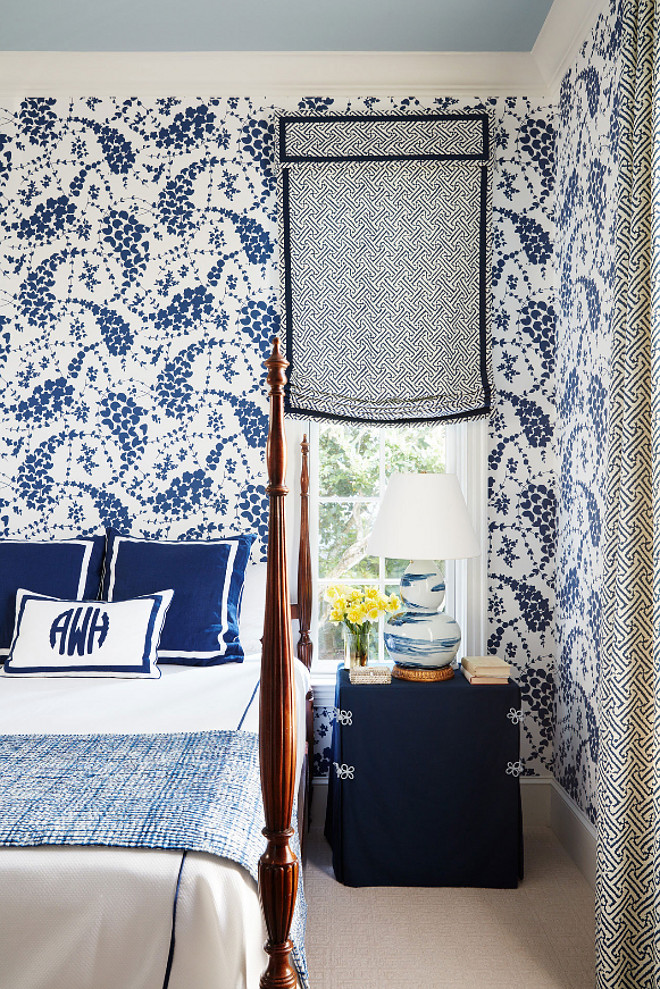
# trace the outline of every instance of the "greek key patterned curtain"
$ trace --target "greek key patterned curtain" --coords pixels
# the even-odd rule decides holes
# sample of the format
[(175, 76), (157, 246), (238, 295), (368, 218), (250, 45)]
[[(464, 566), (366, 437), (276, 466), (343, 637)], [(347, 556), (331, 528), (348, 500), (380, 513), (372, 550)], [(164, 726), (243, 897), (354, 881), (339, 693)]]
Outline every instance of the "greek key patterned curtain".
[(597, 898), (597, 968), (599, 989), (660, 989), (660, 262), (660, 112), (658, 12), (655, 0), (624, 0), (621, 91), (620, 176), (616, 253), (616, 284), (608, 432), (608, 478), (603, 597), (603, 642), (600, 683), (599, 804)]
[(468, 113), (386, 117), (281, 116), (278, 123), (281, 289), (289, 373), (286, 412), (306, 417), (376, 423), (451, 420), (487, 415), (491, 405), (490, 307), (491, 211), (489, 115)]

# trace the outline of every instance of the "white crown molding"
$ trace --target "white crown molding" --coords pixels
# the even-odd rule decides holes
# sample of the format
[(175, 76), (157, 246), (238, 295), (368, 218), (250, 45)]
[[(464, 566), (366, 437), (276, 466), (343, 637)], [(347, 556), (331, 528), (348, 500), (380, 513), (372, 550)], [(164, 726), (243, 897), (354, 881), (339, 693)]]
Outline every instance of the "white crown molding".
[(381, 96), (406, 97), (526, 95), (532, 97), (544, 97), (547, 87), (530, 52), (487, 53), (381, 52), (7, 52), (0, 52), (0, 98), (23, 96), (105, 96), (150, 98), (169, 96), (246, 96), (272, 99), (308, 96)]
[(558, 96), (562, 79), (577, 57), (580, 48), (588, 36), (599, 14), (607, 8), (609, 0), (554, 0), (532, 50), (532, 55), (546, 86), (546, 93), (551, 100), (555, 100)]
[(539, 99), (556, 100), (563, 76), (575, 60), (599, 13), (606, 8), (607, 0), (554, 0), (532, 52), (51, 52), (0, 52), (0, 99), (28, 96), (104, 96), (154, 98), (174, 95), (182, 98), (198, 96), (246, 96), (271, 101), (321, 95), (340, 98), (374, 96), (433, 98), (439, 96), (493, 97), (523, 95)]

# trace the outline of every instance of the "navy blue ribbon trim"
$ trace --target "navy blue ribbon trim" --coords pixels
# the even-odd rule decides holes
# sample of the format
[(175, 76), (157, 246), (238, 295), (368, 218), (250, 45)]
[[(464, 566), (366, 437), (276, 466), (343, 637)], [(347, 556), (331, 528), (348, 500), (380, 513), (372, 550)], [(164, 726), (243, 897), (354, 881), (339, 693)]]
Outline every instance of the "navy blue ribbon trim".
[[(286, 116), (279, 117), (279, 163), (347, 162), (422, 161), (476, 161), (489, 158), (489, 119), (486, 113), (472, 114), (468, 113), (444, 114), (390, 115), (358, 115)], [(322, 155), (290, 155), (286, 149), (286, 124), (302, 123), (311, 124), (333, 122), (429, 122), (459, 120), (481, 122), (483, 144), (482, 151), (459, 154), (428, 153), (389, 155), (352, 155), (344, 156)]]
[(182, 856), (178, 874), (174, 897), (172, 915), (172, 925), (168, 955), (163, 987), (163, 989), (168, 989), (173, 961), (175, 945), (175, 936), (178, 899), (183, 868), (187, 853), (184, 849)]
[(244, 722), (248, 712), (253, 702), (257, 692), (260, 684), (260, 680), (258, 680), (255, 686), (249, 701), (244, 711), (237, 727), (237, 730), (240, 730)]
[(285, 331), (285, 355), (289, 365), (284, 391), (284, 405), (285, 411), (289, 411), (291, 402), (290, 395), (291, 380), (294, 368), (293, 353), (292, 304), (292, 277), (290, 199), (289, 171), (285, 169), (282, 173), (282, 202), (283, 224), (283, 248), (285, 272), (284, 277), (284, 309)]
[(441, 422), (458, 422), (476, 418), (487, 418), (492, 412), (492, 405), (485, 405), (475, 409), (454, 413), (424, 417), (381, 419), (371, 418), (359, 415), (354, 416), (346, 415), (332, 414), (317, 410), (308, 409), (293, 405), (290, 401), (285, 403), (285, 411), (292, 415), (318, 420), (326, 420), (342, 422), (352, 422), (360, 424), (388, 427), (403, 425), (430, 425)]
[(488, 323), (487, 319), (488, 305), (488, 240), (487, 236), (488, 226), (488, 192), (489, 170), (485, 164), (482, 168), (481, 182), (480, 225), (480, 269), (479, 292), (480, 322), (480, 354), (481, 372), (484, 400), (484, 406), (491, 408), (491, 388), (488, 373), (488, 363), (487, 359), (488, 351)]

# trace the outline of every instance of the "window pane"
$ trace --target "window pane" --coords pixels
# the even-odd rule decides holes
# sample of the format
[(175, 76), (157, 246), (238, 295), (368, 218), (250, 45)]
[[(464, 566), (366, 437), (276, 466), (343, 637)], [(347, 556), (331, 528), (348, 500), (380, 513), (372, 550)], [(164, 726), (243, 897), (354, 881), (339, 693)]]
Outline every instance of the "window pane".
[(320, 426), (319, 435), (319, 493), (321, 497), (379, 496), (379, 435), (377, 430), (339, 424)]
[(334, 623), (327, 622), (326, 618), (329, 611), (329, 603), (324, 600), (325, 588), (322, 588), (319, 597), (319, 627), (318, 654), (320, 659), (329, 660), (343, 661), (344, 655), (343, 635), (341, 627)]
[[(369, 585), (383, 588), (388, 593), (400, 593), (399, 580), (409, 561), (366, 557), (366, 546), (381, 495), (381, 480), (395, 471), (445, 471), (444, 426), (393, 428), (362, 427), (340, 423), (327, 423), (318, 427), (318, 485), (314, 486), (312, 494), (315, 499), (314, 513), (318, 512), (318, 575), (321, 581), (318, 598), (318, 659), (334, 662), (343, 662), (344, 652), (342, 628), (326, 621), (330, 606), (323, 598), (328, 584), (355, 581), (349, 586)], [(381, 616), (371, 636), (370, 660), (384, 659), (382, 635), (383, 620)]]
[(434, 427), (414, 427), (403, 429), (389, 429), (385, 431), (385, 471), (387, 476), (396, 471), (405, 472), (445, 472), (445, 429), (441, 426)]
[(404, 559), (385, 558), (385, 572), (386, 578), (395, 578), (399, 580), (406, 568), (410, 562), (410, 558)]
[(364, 577), (378, 578), (378, 561), (376, 557), (366, 557), (366, 543), (372, 527), (377, 507), (376, 503), (322, 503), (319, 508), (319, 577), (335, 580)]

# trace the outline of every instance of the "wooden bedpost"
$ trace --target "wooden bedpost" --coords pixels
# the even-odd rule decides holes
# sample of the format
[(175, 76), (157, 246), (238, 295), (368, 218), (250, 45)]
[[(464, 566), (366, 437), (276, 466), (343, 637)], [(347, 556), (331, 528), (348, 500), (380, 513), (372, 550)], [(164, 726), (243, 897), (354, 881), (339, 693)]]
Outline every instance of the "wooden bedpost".
[(300, 634), (297, 649), (298, 658), (304, 663), (307, 669), (311, 669), (313, 647), (310, 636), (312, 601), (312, 584), (311, 557), (309, 537), (309, 442), (305, 433), (301, 444), (302, 460), (300, 483), (300, 505), (301, 511), (297, 592), (298, 617)]
[(290, 845), (296, 766), (292, 635), (287, 570), (284, 509), (286, 458), (283, 411), (283, 401), (287, 362), (280, 351), (279, 338), (274, 338), (271, 356), (265, 361), (270, 400), (270, 423), (267, 447), (268, 491), (270, 509), (267, 560), (267, 584), (260, 686), (260, 739), (259, 743), (262, 791), (266, 824), (264, 834), (269, 841), (259, 863), (259, 891), (268, 933), (265, 949), (269, 956), (268, 965), (260, 980), (260, 989), (294, 989), (298, 981), (290, 962), (290, 931), (297, 891), (299, 863)]

